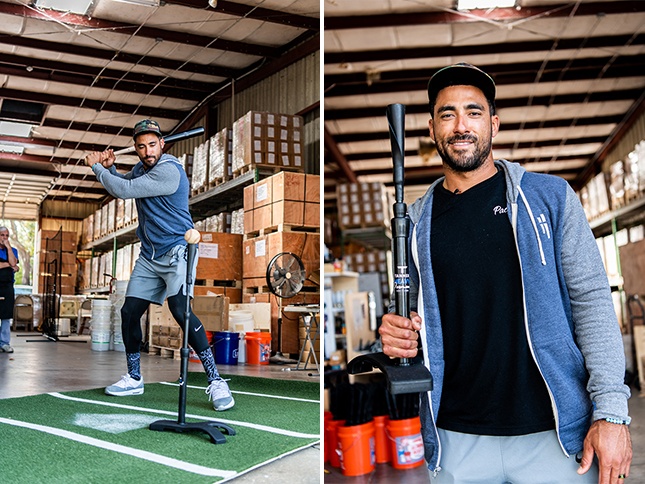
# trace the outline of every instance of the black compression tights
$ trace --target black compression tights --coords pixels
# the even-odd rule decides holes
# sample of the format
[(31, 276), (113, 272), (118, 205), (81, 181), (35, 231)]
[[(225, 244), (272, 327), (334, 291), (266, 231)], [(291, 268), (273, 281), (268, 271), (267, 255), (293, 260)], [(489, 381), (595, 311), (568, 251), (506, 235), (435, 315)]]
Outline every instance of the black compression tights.
[[(145, 300), (133, 297), (126, 297), (124, 304), (121, 310), (122, 324), (122, 334), (125, 347), (127, 353), (139, 353), (142, 337), (140, 320), (150, 303)], [(191, 311), (190, 315), (189, 326), (190, 327), (188, 337), (189, 345), (199, 354), (210, 346), (203, 326), (200, 321)], [(184, 315), (186, 304), (186, 296), (181, 293), (168, 298), (168, 303), (171, 313), (182, 329), (184, 326)]]

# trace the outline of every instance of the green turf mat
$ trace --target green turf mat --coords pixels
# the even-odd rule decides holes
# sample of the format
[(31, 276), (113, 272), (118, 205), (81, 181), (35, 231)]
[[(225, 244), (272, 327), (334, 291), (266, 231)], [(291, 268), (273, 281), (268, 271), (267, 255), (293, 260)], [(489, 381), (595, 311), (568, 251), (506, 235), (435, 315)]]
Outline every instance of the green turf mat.
[(154, 420), (177, 420), (179, 388), (175, 385), (146, 383), (144, 395), (128, 397), (108, 397), (101, 389), (0, 400), (0, 441), (4, 444), (0, 453), (0, 474), (4, 482), (130, 482), (153, 483), (167, 482), (198, 483), (217, 482), (319, 441), (319, 386), (315, 383), (234, 376), (228, 381), (237, 405), (226, 412), (215, 412), (204, 391), (207, 385), (204, 373), (189, 373), (185, 422), (217, 420), (232, 426), (237, 434), (228, 437), (225, 444), (213, 445), (205, 433), (154, 432), (147, 427)]

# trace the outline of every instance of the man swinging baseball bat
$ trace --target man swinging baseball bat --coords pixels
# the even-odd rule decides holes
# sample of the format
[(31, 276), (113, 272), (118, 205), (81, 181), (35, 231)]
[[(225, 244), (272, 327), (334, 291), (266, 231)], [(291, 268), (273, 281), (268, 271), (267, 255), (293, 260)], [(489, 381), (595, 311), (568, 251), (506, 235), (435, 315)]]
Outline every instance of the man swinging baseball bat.
[[(185, 233), (194, 227), (188, 207), (189, 185), (187, 175), (176, 157), (162, 152), (165, 144), (158, 122), (146, 118), (135, 125), (133, 136), (135, 150), (140, 160), (129, 173), (122, 174), (117, 172), (114, 165), (116, 158), (113, 150), (91, 153), (85, 157), (85, 164), (91, 168), (98, 180), (114, 198), (135, 198), (139, 222), (137, 234), (141, 242), (141, 251), (133, 269), (127, 289), (125, 302), (121, 310), (123, 340), (126, 348), (127, 372), (118, 382), (106, 388), (106, 394), (116, 396), (139, 395), (145, 391), (140, 365), (140, 346), (142, 339), (140, 319), (151, 303), (162, 305), (167, 297), (170, 311), (179, 325), (183, 323), (187, 297), (192, 297), (192, 284), (188, 295), (186, 285), (187, 257)], [(205, 331), (199, 319), (191, 311), (190, 318), (189, 343), (201, 360), (209, 383), (206, 392), (216, 411), (224, 411), (234, 406), (234, 400), (227, 384), (219, 375)]]

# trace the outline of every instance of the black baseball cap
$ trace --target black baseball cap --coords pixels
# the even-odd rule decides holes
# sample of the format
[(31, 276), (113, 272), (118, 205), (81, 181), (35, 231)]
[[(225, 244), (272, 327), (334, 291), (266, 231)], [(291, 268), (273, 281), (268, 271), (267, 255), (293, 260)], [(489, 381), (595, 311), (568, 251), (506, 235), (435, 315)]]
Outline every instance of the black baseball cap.
[(433, 105), (439, 92), (446, 87), (457, 85), (470, 85), (479, 88), (484, 94), (487, 100), (494, 103), (496, 92), (496, 87), (492, 78), (482, 70), (468, 63), (459, 63), (442, 68), (437, 71), (431, 78), (428, 84), (428, 96), (430, 104)]
[(159, 124), (155, 121), (150, 119), (145, 119), (136, 123), (134, 128), (133, 137), (135, 140), (138, 135), (145, 133), (153, 133), (161, 138), (162, 136)]

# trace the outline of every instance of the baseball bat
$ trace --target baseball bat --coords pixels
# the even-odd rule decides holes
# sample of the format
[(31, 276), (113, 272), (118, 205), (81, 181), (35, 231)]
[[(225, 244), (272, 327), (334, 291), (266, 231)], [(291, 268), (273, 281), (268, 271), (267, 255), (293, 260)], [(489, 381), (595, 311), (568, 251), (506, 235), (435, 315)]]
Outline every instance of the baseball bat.
[[(191, 138), (202, 135), (206, 130), (202, 127), (198, 127), (186, 131), (163, 137), (166, 143), (174, 142), (183, 140)], [(115, 156), (129, 153), (136, 151), (134, 146), (129, 146), (131, 147), (121, 149), (113, 152)]]
[[(394, 261), (394, 283), (395, 311), (397, 315), (410, 318), (410, 302), (409, 298), (410, 280), (408, 269), (408, 263), (409, 257), (407, 240), (410, 222), (407, 216), (407, 207), (404, 201), (404, 174), (405, 106), (401, 104), (392, 104), (387, 106), (386, 114), (389, 127), (393, 164), (393, 178), (395, 190), (395, 202), (393, 206), (394, 216), (392, 220), (392, 241)], [(399, 366), (408, 366), (409, 362), (407, 358), (401, 358)]]

